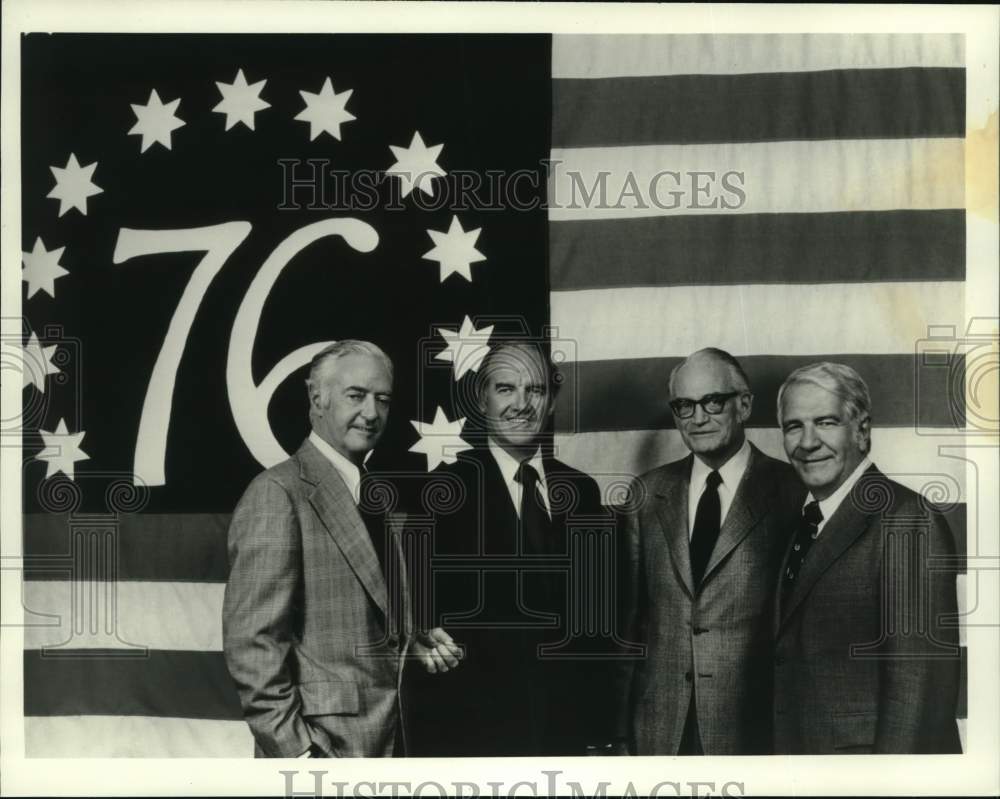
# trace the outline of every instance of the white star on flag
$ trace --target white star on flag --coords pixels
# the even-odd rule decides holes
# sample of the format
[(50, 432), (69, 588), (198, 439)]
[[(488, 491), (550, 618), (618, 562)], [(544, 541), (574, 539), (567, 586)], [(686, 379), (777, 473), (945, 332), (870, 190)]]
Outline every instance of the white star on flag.
[(226, 114), (225, 130), (228, 131), (238, 123), (242, 124), (254, 131), (255, 113), (270, 107), (269, 103), (265, 101), (259, 96), (267, 80), (262, 80), (252, 84), (247, 83), (243, 70), (240, 68), (232, 84), (216, 81), (217, 86), (223, 99), (213, 108), (214, 112)]
[(29, 299), (39, 291), (43, 291), (53, 298), (55, 290), (54, 286), (55, 280), (70, 273), (59, 265), (59, 261), (66, 247), (60, 247), (51, 251), (47, 251), (41, 238), (37, 236), (32, 252), (22, 252), (22, 260), (24, 267), (22, 271), (22, 280), (28, 283), (27, 298)]
[(75, 470), (75, 462), (90, 459), (88, 455), (80, 449), (80, 444), (85, 433), (81, 432), (69, 434), (64, 419), (60, 419), (55, 432), (39, 431), (43, 438), (46, 447), (34, 457), (47, 463), (46, 479), (61, 471), (73, 481)]
[(473, 448), (460, 437), (466, 419), (462, 417), (450, 423), (440, 405), (436, 411), (435, 420), (431, 423), (410, 420), (421, 439), (411, 447), (409, 451), (425, 454), (427, 458), (427, 472), (433, 471), (440, 463), (452, 464), (456, 462), (458, 453)]
[(435, 359), (453, 363), (453, 381), (457, 382), (469, 371), (476, 371), (489, 351), (489, 339), (493, 330), (493, 325), (479, 329), (475, 328), (470, 318), (466, 315), (458, 332), (447, 329), (438, 328), (437, 332), (447, 341), (447, 348), (436, 355)]
[(474, 247), (482, 228), (464, 231), (457, 217), (453, 216), (448, 233), (430, 230), (426, 231), (434, 242), (436, 246), (421, 257), (425, 259), (438, 261), (440, 265), (440, 283), (453, 273), (457, 273), (468, 281), (472, 280), (470, 265), (487, 259)]
[(91, 180), (98, 164), (94, 162), (83, 167), (79, 164), (74, 154), (71, 153), (65, 168), (50, 166), (50, 170), (56, 180), (56, 185), (46, 197), (60, 199), (59, 218), (71, 208), (75, 208), (85, 215), (87, 214), (87, 198), (103, 192), (103, 189), (94, 184)]
[(415, 187), (431, 197), (434, 197), (434, 178), (443, 176), (447, 174), (435, 163), (443, 148), (443, 144), (426, 147), (418, 130), (413, 136), (409, 148), (390, 145), (390, 149), (397, 160), (391, 167), (386, 170), (386, 175), (394, 175), (400, 178), (403, 198), (408, 196)]
[(42, 347), (34, 331), (30, 336), (27, 344), (22, 348), (21, 357), (21, 365), (23, 377), (23, 389), (32, 383), (40, 392), (45, 393), (46, 377), (50, 374), (60, 373), (60, 369), (50, 361), (58, 349), (58, 345)]
[(352, 88), (338, 94), (333, 90), (331, 78), (327, 77), (319, 93), (313, 93), (300, 90), (300, 94), (307, 106), (293, 119), (310, 122), (310, 141), (314, 140), (325, 131), (336, 139), (341, 140), (340, 125), (356, 119), (345, 107), (353, 92)]
[(180, 104), (180, 97), (166, 104), (162, 103), (155, 89), (152, 89), (147, 105), (129, 104), (137, 117), (137, 121), (128, 134), (142, 136), (141, 149), (142, 154), (156, 141), (169, 150), (171, 149), (171, 132), (187, 123), (173, 115)]

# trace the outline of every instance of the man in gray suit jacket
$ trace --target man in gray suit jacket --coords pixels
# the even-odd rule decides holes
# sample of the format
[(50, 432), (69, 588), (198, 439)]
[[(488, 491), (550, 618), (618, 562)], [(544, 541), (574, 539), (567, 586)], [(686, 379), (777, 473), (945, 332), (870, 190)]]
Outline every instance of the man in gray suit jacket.
[(766, 456), (746, 440), (743, 427), (751, 413), (752, 395), (745, 373), (735, 358), (719, 349), (704, 349), (689, 356), (669, 375), (670, 405), (682, 438), (693, 454), (643, 474), (633, 488), (637, 502), (625, 519), (628, 559), (625, 638), (646, 645), (645, 659), (623, 662), (621, 673), (622, 714), (618, 732), (626, 738), (632, 755), (728, 755), (768, 753), (771, 739), (771, 619), (774, 587), (788, 529), (788, 513), (802, 493), (789, 466)]
[(955, 720), (960, 666), (954, 573), (930, 567), (930, 558), (954, 556), (954, 542), (945, 520), (921, 496), (884, 476), (869, 459), (871, 404), (868, 388), (856, 371), (842, 364), (819, 363), (799, 368), (788, 377), (778, 394), (778, 413), (787, 454), (809, 493), (801, 507), (779, 580), (779, 600), (775, 618), (775, 746), (777, 753), (957, 753), (961, 749)]
[(404, 561), (398, 538), (379, 509), (361, 497), (364, 462), (385, 429), (392, 389), (392, 364), (384, 352), (371, 343), (344, 339), (315, 355), (307, 382), (312, 432), (293, 456), (254, 478), (232, 516), (229, 534), (230, 571), (223, 607), (223, 642), (226, 661), (256, 743), (257, 757), (393, 756), (403, 754), (399, 691), (404, 660), (410, 651), (432, 672), (457, 666), (459, 651), (441, 629), (411, 636)]

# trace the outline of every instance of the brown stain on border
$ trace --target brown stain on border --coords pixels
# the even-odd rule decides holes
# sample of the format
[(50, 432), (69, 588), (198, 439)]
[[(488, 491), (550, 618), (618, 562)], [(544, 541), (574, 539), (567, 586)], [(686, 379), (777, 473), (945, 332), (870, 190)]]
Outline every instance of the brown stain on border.
[(1000, 164), (997, 159), (1000, 148), (1000, 137), (998, 137), (998, 111), (995, 110), (989, 117), (984, 127), (968, 131), (966, 137), (966, 210), (997, 224), (998, 220), (998, 194), (1000, 190)]

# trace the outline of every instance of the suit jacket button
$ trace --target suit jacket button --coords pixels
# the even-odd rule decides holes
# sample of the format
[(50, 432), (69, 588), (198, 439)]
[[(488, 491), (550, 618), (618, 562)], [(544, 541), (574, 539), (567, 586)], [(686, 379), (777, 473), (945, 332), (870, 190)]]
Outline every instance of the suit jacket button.
[(691, 682), (693, 678), (692, 672), (689, 671), (685, 673), (685, 679), (687, 682)]

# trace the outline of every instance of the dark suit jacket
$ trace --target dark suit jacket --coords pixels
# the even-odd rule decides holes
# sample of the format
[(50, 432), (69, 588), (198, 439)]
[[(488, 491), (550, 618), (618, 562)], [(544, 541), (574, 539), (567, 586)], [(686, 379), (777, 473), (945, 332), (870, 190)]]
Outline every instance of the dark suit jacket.
[(625, 516), (630, 566), (626, 579), (626, 638), (647, 645), (646, 658), (624, 662), (618, 676), (621, 699), (620, 734), (627, 738), (633, 755), (675, 755), (678, 751), (693, 689), (703, 749), (709, 755), (761, 754), (771, 750), (771, 624), (775, 583), (788, 534), (789, 514), (804, 495), (790, 466), (767, 456), (751, 445), (750, 461), (727, 514), (700, 587), (692, 584), (688, 527), (688, 494), (693, 455), (660, 467), (640, 477), (632, 492), (638, 506)]
[[(613, 518), (602, 510), (598, 487), (591, 478), (550, 457), (543, 461), (553, 520), (549, 565), (532, 571), (547, 560), (525, 554), (517, 513), (496, 461), (486, 448), (465, 453), (446, 472), (465, 488), (456, 508), (436, 516), (434, 534), (433, 620), (427, 626), (442, 625), (466, 650), (466, 658), (455, 672), (428, 676), (413, 669), (408, 676), (412, 753), (430, 756), (515, 756), (584, 754), (587, 745), (609, 737), (608, 715), (611, 708), (606, 676), (607, 661), (539, 658), (539, 646), (558, 644), (567, 633), (567, 597), (571, 587), (567, 572), (567, 527), (586, 519), (598, 519), (613, 538)], [(565, 656), (587, 646), (577, 638), (559, 652)], [(449, 557), (455, 571), (443, 571)]]
[[(223, 644), (227, 665), (236, 684), (246, 719), (255, 737), (257, 756), (296, 757), (312, 745), (328, 756), (392, 756), (399, 715), (399, 685), (409, 636), (407, 599), (392, 601), (370, 537), (348, 489), (333, 465), (307, 439), (294, 456), (254, 478), (233, 514), (229, 534), (230, 571), (223, 608)], [(405, 582), (401, 550), (397, 542), (387, 549), (395, 558)], [(401, 619), (389, 618), (390, 607), (402, 607)]]
[[(776, 612), (775, 703), (775, 740), (777, 753), (949, 753), (961, 751), (955, 718), (960, 666), (957, 632), (955, 575), (946, 571), (928, 570), (927, 557), (954, 555), (954, 542), (945, 520), (912, 491), (892, 481), (872, 465), (829, 520), (808, 553), (797, 580)], [(941, 615), (951, 616), (950, 625), (942, 623)]]

